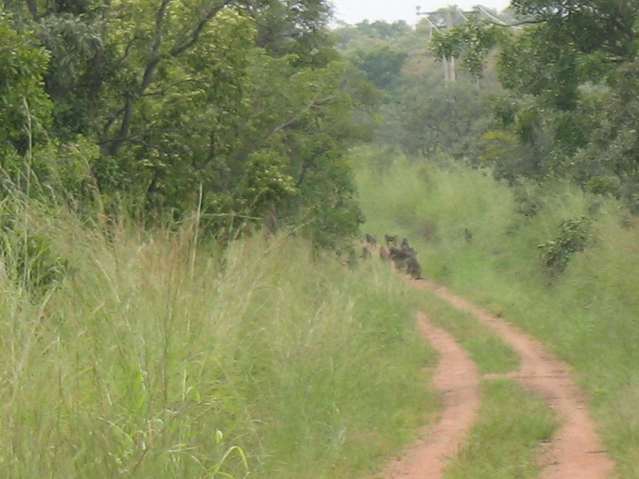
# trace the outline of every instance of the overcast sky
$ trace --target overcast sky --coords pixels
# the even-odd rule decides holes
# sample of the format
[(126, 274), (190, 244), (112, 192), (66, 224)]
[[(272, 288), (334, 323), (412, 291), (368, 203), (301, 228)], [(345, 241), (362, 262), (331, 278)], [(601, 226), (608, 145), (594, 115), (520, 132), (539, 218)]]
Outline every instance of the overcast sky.
[(350, 23), (357, 23), (365, 19), (372, 21), (382, 19), (387, 21), (404, 20), (411, 24), (416, 22), (416, 6), (420, 5), (424, 11), (436, 10), (442, 7), (456, 4), (462, 8), (469, 9), (474, 5), (479, 4), (500, 10), (508, 6), (510, 0), (391, 0), (332, 0), (335, 7), (337, 19)]

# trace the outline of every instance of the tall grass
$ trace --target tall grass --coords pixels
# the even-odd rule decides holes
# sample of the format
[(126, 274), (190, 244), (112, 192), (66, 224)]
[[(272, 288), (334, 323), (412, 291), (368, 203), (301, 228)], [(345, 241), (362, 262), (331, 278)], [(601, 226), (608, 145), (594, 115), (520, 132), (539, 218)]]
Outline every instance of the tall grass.
[[(639, 222), (633, 218), (614, 200), (591, 196), (567, 184), (559, 182), (542, 186), (522, 185), (516, 190), (494, 180), (490, 172), (455, 166), (438, 166), (430, 162), (410, 163), (399, 157), (384, 174), (370, 167), (371, 152), (359, 149), (354, 155), (363, 206), (368, 222), (365, 228), (374, 233), (395, 232), (409, 237), (416, 244), (425, 274), (476, 300), (542, 339), (575, 368), (587, 393), (608, 447), (617, 460), (621, 478), (639, 479), (639, 265)], [(562, 274), (551, 274), (541, 261), (538, 245), (556, 239), (562, 220), (583, 216), (591, 218), (593, 239), (585, 250), (572, 256)]]
[[(5, 240), (0, 261), (6, 270), (0, 278), (0, 478), (78, 477), (193, 478), (297, 478), (351, 478), (367, 472), (410, 438), (436, 405), (436, 399), (423, 390), (423, 367), (434, 360), (414, 333), (414, 314), (405, 298), (408, 294), (386, 269), (371, 265), (356, 273), (329, 256), (317, 260), (304, 240), (260, 237), (238, 241), (222, 252), (202, 238), (200, 246), (194, 245), (195, 226), (188, 225), (150, 232), (126, 222), (88, 227), (70, 214), (21, 205), (29, 216), (30, 233), (47, 241), (47, 254), (64, 258), (64, 272), (47, 287), (35, 289), (21, 280), (20, 268), (38, 267), (38, 262), (18, 260), (8, 229), (0, 232)], [(16, 212), (5, 202), (5, 215)]]

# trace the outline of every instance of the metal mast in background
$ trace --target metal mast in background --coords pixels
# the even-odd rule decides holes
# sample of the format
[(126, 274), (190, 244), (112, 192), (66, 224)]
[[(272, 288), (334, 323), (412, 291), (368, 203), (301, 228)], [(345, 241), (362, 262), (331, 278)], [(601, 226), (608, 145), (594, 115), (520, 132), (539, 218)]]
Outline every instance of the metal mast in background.
[[(458, 25), (468, 22), (470, 17), (475, 17), (482, 18), (492, 23), (505, 26), (508, 24), (487, 9), (487, 8), (480, 5), (475, 6), (472, 11), (462, 11), (457, 5), (439, 9), (438, 11), (423, 12), (420, 5), (416, 7), (416, 15), (425, 19), (429, 26), (429, 42), (432, 41), (433, 31), (441, 31), (448, 30)], [(455, 56), (449, 58), (445, 56), (441, 58), (444, 69), (444, 76), (445, 82), (455, 82), (457, 77), (456, 73)]]
[[(435, 31), (440, 31), (452, 28), (453, 24), (450, 10), (452, 7), (432, 12), (421, 12), (421, 6), (416, 6), (416, 15), (419, 17), (424, 17), (429, 26), (429, 42), (432, 41), (433, 33)], [(455, 81), (456, 79), (455, 58), (443, 56), (441, 60), (444, 68), (444, 82)]]

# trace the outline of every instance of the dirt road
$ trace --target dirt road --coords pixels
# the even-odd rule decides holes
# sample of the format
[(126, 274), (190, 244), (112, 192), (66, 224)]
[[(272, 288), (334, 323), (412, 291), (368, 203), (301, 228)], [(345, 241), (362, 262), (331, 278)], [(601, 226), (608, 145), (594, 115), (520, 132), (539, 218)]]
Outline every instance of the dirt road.
[[(596, 431), (596, 427), (587, 409), (584, 395), (579, 389), (568, 366), (553, 355), (539, 342), (512, 325), (451, 292), (445, 288), (427, 280), (409, 280), (414, 287), (432, 292), (456, 308), (470, 313), (479, 321), (491, 329), (517, 352), (521, 358), (521, 370), (507, 376), (518, 381), (525, 387), (540, 394), (555, 412), (560, 422), (560, 428), (539, 458), (542, 468), (541, 479), (612, 479), (615, 465), (604, 449)], [(476, 416), (479, 405), (477, 371), (475, 366), (449, 335), (433, 326), (423, 315), (419, 321), (421, 331), (440, 353), (441, 361), (435, 379), (435, 385), (438, 389), (451, 392), (445, 394), (444, 411), (438, 424), (432, 429), (399, 461), (390, 466), (384, 478), (429, 479), (442, 478), (447, 459), (460, 447)]]
[(419, 314), (418, 325), (421, 333), (439, 354), (439, 363), (433, 379), (434, 386), (443, 395), (443, 412), (434, 428), (423, 431), (422, 438), (400, 459), (389, 466), (383, 477), (390, 479), (436, 479), (442, 477), (447, 460), (455, 455), (475, 421), (478, 413), (480, 402), (479, 382), (480, 378), (477, 368), (465, 352), (448, 333), (432, 324), (425, 314)]

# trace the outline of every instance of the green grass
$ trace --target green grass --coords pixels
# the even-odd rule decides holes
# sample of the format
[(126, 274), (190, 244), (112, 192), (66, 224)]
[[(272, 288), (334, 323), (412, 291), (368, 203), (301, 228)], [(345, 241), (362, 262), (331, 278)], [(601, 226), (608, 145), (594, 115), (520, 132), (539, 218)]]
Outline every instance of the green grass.
[[(359, 172), (357, 180), (367, 221), (364, 229), (378, 235), (391, 232), (407, 236), (418, 250), (424, 274), (515, 323), (540, 339), (573, 367), (584, 390), (588, 393), (590, 405), (608, 449), (616, 461), (621, 479), (639, 479), (639, 410), (636, 406), (639, 395), (639, 298), (637, 291), (639, 279), (639, 222), (613, 200), (589, 195), (565, 183), (548, 184), (544, 186), (521, 185), (520, 194), (537, 200), (540, 208), (535, 216), (525, 216), (519, 212), (524, 205), (508, 186), (494, 180), (489, 171), (474, 170), (458, 166), (442, 167), (426, 162), (411, 164), (401, 159), (384, 175), (372, 172), (365, 164), (369, 155), (364, 149), (354, 152), (354, 160)], [(582, 216), (591, 216), (593, 240), (585, 251), (573, 255), (564, 273), (553, 277), (543, 267), (537, 246), (556, 237), (561, 220)], [(464, 228), (472, 230), (472, 241), (466, 241)]]
[(482, 402), (479, 421), (474, 427), (466, 443), (445, 471), (445, 479), (531, 479), (537, 477), (539, 472), (537, 461), (541, 443), (550, 439), (556, 426), (556, 422), (551, 411), (540, 398), (535, 397), (512, 381), (485, 381), (482, 385)]
[[(15, 269), (21, 264), (31, 265), (33, 278), (42, 263), (18, 261), (24, 235), (3, 232), (2, 262), (5, 270), (0, 277), (0, 477), (25, 479), (46, 477), (233, 478), (245, 477), (290, 479), (351, 478), (366, 475), (413, 438), (418, 428), (437, 411), (438, 400), (426, 387), (425, 369), (436, 360), (415, 332), (415, 321), (406, 290), (387, 269), (373, 265), (351, 272), (332, 257), (314, 258), (309, 245), (302, 240), (275, 238), (268, 242), (258, 237), (237, 242), (224, 252), (206, 244), (194, 249), (195, 228), (188, 224), (151, 232), (129, 224), (87, 227), (65, 212), (40, 213), (34, 207), (28, 212), (29, 236), (46, 238), (48, 255), (58, 255), (66, 261), (66, 273), (53, 290), (23, 288), (24, 271)], [(15, 214), (5, 202), (3, 214)]]
[(456, 339), (470, 355), (472, 360), (476, 363), (481, 373), (488, 374), (506, 373), (516, 371), (519, 367), (520, 361), (518, 355), (502, 340), (496, 334), (480, 323), (469, 313), (458, 311), (431, 293), (424, 291), (420, 291), (420, 300), (423, 305), (423, 310), (427, 312), (432, 321), (452, 334)]

